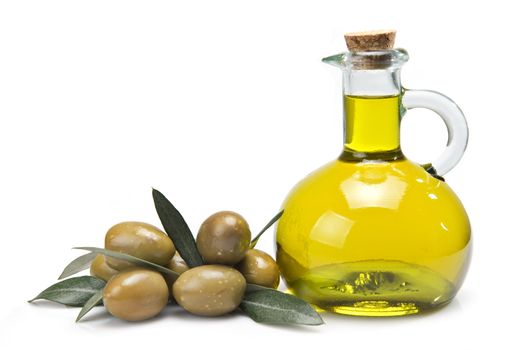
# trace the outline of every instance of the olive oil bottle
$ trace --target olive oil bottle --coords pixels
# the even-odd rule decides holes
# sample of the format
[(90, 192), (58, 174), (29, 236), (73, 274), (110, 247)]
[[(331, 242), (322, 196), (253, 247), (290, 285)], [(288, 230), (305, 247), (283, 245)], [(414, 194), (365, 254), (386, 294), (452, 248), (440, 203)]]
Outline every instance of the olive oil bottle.
[(466, 122), (460, 109), (448, 98), (436, 92), (404, 89), (400, 84), (400, 69), (409, 57), (403, 49), (392, 49), (394, 32), (349, 33), (346, 38), (350, 51), (323, 60), (342, 69), (344, 89), (344, 148), (340, 156), (312, 173), (294, 187), (283, 204), (284, 213), (276, 227), (277, 260), (284, 279), (290, 291), (321, 309), (343, 314), (365, 316), (394, 316), (412, 314), (439, 307), (450, 302), (460, 288), (469, 264), (471, 249), (470, 224), (464, 207), (449, 185), (420, 165), (405, 158), (400, 147), (400, 120), (406, 110), (418, 107), (430, 108), (442, 117), (450, 133), (447, 149), (432, 165), (432, 170), (442, 176), (457, 164), (465, 150), (468, 134)]

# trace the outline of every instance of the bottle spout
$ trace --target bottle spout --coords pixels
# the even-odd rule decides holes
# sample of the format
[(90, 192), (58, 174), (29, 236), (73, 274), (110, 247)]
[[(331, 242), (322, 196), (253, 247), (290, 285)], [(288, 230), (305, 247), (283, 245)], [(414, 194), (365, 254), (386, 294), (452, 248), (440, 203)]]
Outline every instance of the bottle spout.
[(349, 60), (348, 61), (349, 56), (349, 52), (345, 52), (343, 53), (342, 53), (322, 58), (322, 62), (326, 63), (339, 68), (344, 69), (348, 68), (348, 64)]

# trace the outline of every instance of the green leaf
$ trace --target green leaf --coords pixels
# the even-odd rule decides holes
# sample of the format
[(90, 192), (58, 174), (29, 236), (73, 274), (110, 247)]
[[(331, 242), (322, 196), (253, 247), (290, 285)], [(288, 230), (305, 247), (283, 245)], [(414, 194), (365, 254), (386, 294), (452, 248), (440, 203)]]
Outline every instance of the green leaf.
[(282, 210), (270, 220), (257, 236), (252, 240), (250, 244), (250, 248), (254, 248), (256, 245), (259, 239), (265, 231), (271, 227), (276, 221), (278, 221), (283, 214), (284, 212), (284, 210)]
[(245, 294), (249, 293), (262, 290), (274, 290), (274, 289), (267, 287), (255, 284), (249, 283), (246, 284), (246, 289)]
[(103, 289), (101, 289), (94, 294), (93, 294), (91, 298), (85, 303), (83, 307), (80, 311), (76, 319), (76, 323), (77, 322), (84, 316), (94, 307), (98, 305), (99, 305), (103, 298)]
[(241, 302), (240, 307), (244, 312), (256, 322), (274, 324), (289, 324), (318, 325), (323, 324), (323, 321), (319, 314), (307, 303), (301, 299), (289, 294), (282, 293), (276, 290), (260, 290), (252, 292), (246, 294)]
[(77, 258), (72, 261), (66, 266), (61, 274), (58, 279), (63, 279), (71, 276), (90, 267), (91, 263), (97, 255), (97, 253), (91, 252)]
[(180, 255), (189, 267), (196, 267), (204, 264), (203, 260), (197, 249), (195, 239), (188, 226), (181, 214), (163, 194), (155, 189), (152, 191), (155, 206), (157, 213), (166, 232), (173, 242)]
[(82, 306), (97, 292), (105, 286), (106, 282), (93, 276), (82, 276), (80, 277), (75, 277), (60, 281), (44, 290), (34, 298), (28, 301), (31, 302), (38, 300), (43, 299), (70, 306)]
[(72, 249), (86, 250), (115, 258), (127, 261), (132, 263), (138, 266), (150, 268), (162, 273), (173, 275), (177, 277), (180, 275), (174, 271), (162, 266), (139, 258), (123, 253), (105, 249), (101, 248), (91, 247), (76, 247)]

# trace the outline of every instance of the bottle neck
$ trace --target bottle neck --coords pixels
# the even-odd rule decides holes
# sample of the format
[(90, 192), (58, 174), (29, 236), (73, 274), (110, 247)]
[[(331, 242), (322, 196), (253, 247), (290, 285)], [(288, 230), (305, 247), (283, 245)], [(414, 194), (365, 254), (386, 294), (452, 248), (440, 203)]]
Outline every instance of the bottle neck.
[(347, 161), (384, 160), (389, 161), (403, 158), (400, 145), (401, 89), (399, 75), (399, 69), (376, 69), (374, 70), (350, 70), (344, 71), (344, 150), (339, 159)]

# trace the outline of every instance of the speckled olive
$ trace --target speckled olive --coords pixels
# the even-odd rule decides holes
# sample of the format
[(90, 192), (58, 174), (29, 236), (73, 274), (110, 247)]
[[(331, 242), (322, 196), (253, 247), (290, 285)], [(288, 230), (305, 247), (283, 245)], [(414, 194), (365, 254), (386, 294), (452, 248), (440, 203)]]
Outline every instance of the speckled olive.
[(246, 281), (242, 274), (234, 268), (221, 265), (203, 265), (191, 269), (183, 273), (175, 282), (173, 286), (173, 294), (178, 304), (191, 313), (204, 316), (219, 316), (230, 312), (237, 308), (241, 301), (246, 287)]
[(209, 264), (217, 264), (234, 265), (244, 258), (246, 252), (249, 247), (251, 237), (251, 233), (248, 225), (245, 219), (237, 213), (229, 211), (222, 211), (212, 215), (203, 222), (199, 230), (196, 241), (197, 247), (205, 262)]
[(108, 281), (112, 277), (120, 271), (114, 269), (108, 265), (107, 265), (106, 261), (106, 257), (104, 255), (98, 254), (92, 262), (90, 268), (90, 274), (95, 277)]
[(139, 321), (151, 318), (160, 313), (167, 303), (169, 294), (167, 285), (162, 275), (158, 272), (141, 268), (133, 268), (119, 273), (109, 280), (103, 291), (103, 303), (107, 310), (114, 316), (121, 319), (129, 321)]
[[(188, 265), (186, 263), (179, 254), (180, 253), (176, 252), (172, 259), (169, 262), (166, 266), (168, 268), (178, 273), (179, 274), (181, 274), (189, 269)], [(171, 275), (166, 274), (164, 276), (168, 285), (170, 289), (170, 294), (174, 282), (175, 282), (178, 277)]]
[(269, 254), (257, 249), (251, 249), (246, 252), (246, 254), (244, 258), (236, 267), (243, 275), (248, 283), (256, 284), (270, 288), (277, 288), (280, 281), (280, 273), (279, 268), (276, 262)]
[[(138, 222), (122, 222), (111, 227), (108, 231), (105, 237), (105, 248), (124, 253), (161, 265), (166, 265), (175, 253), (175, 246), (169, 237), (155, 226), (146, 223)], [(118, 270), (122, 270), (134, 266), (130, 263), (119, 259), (108, 257), (106, 259), (108, 265), (113, 268)]]

